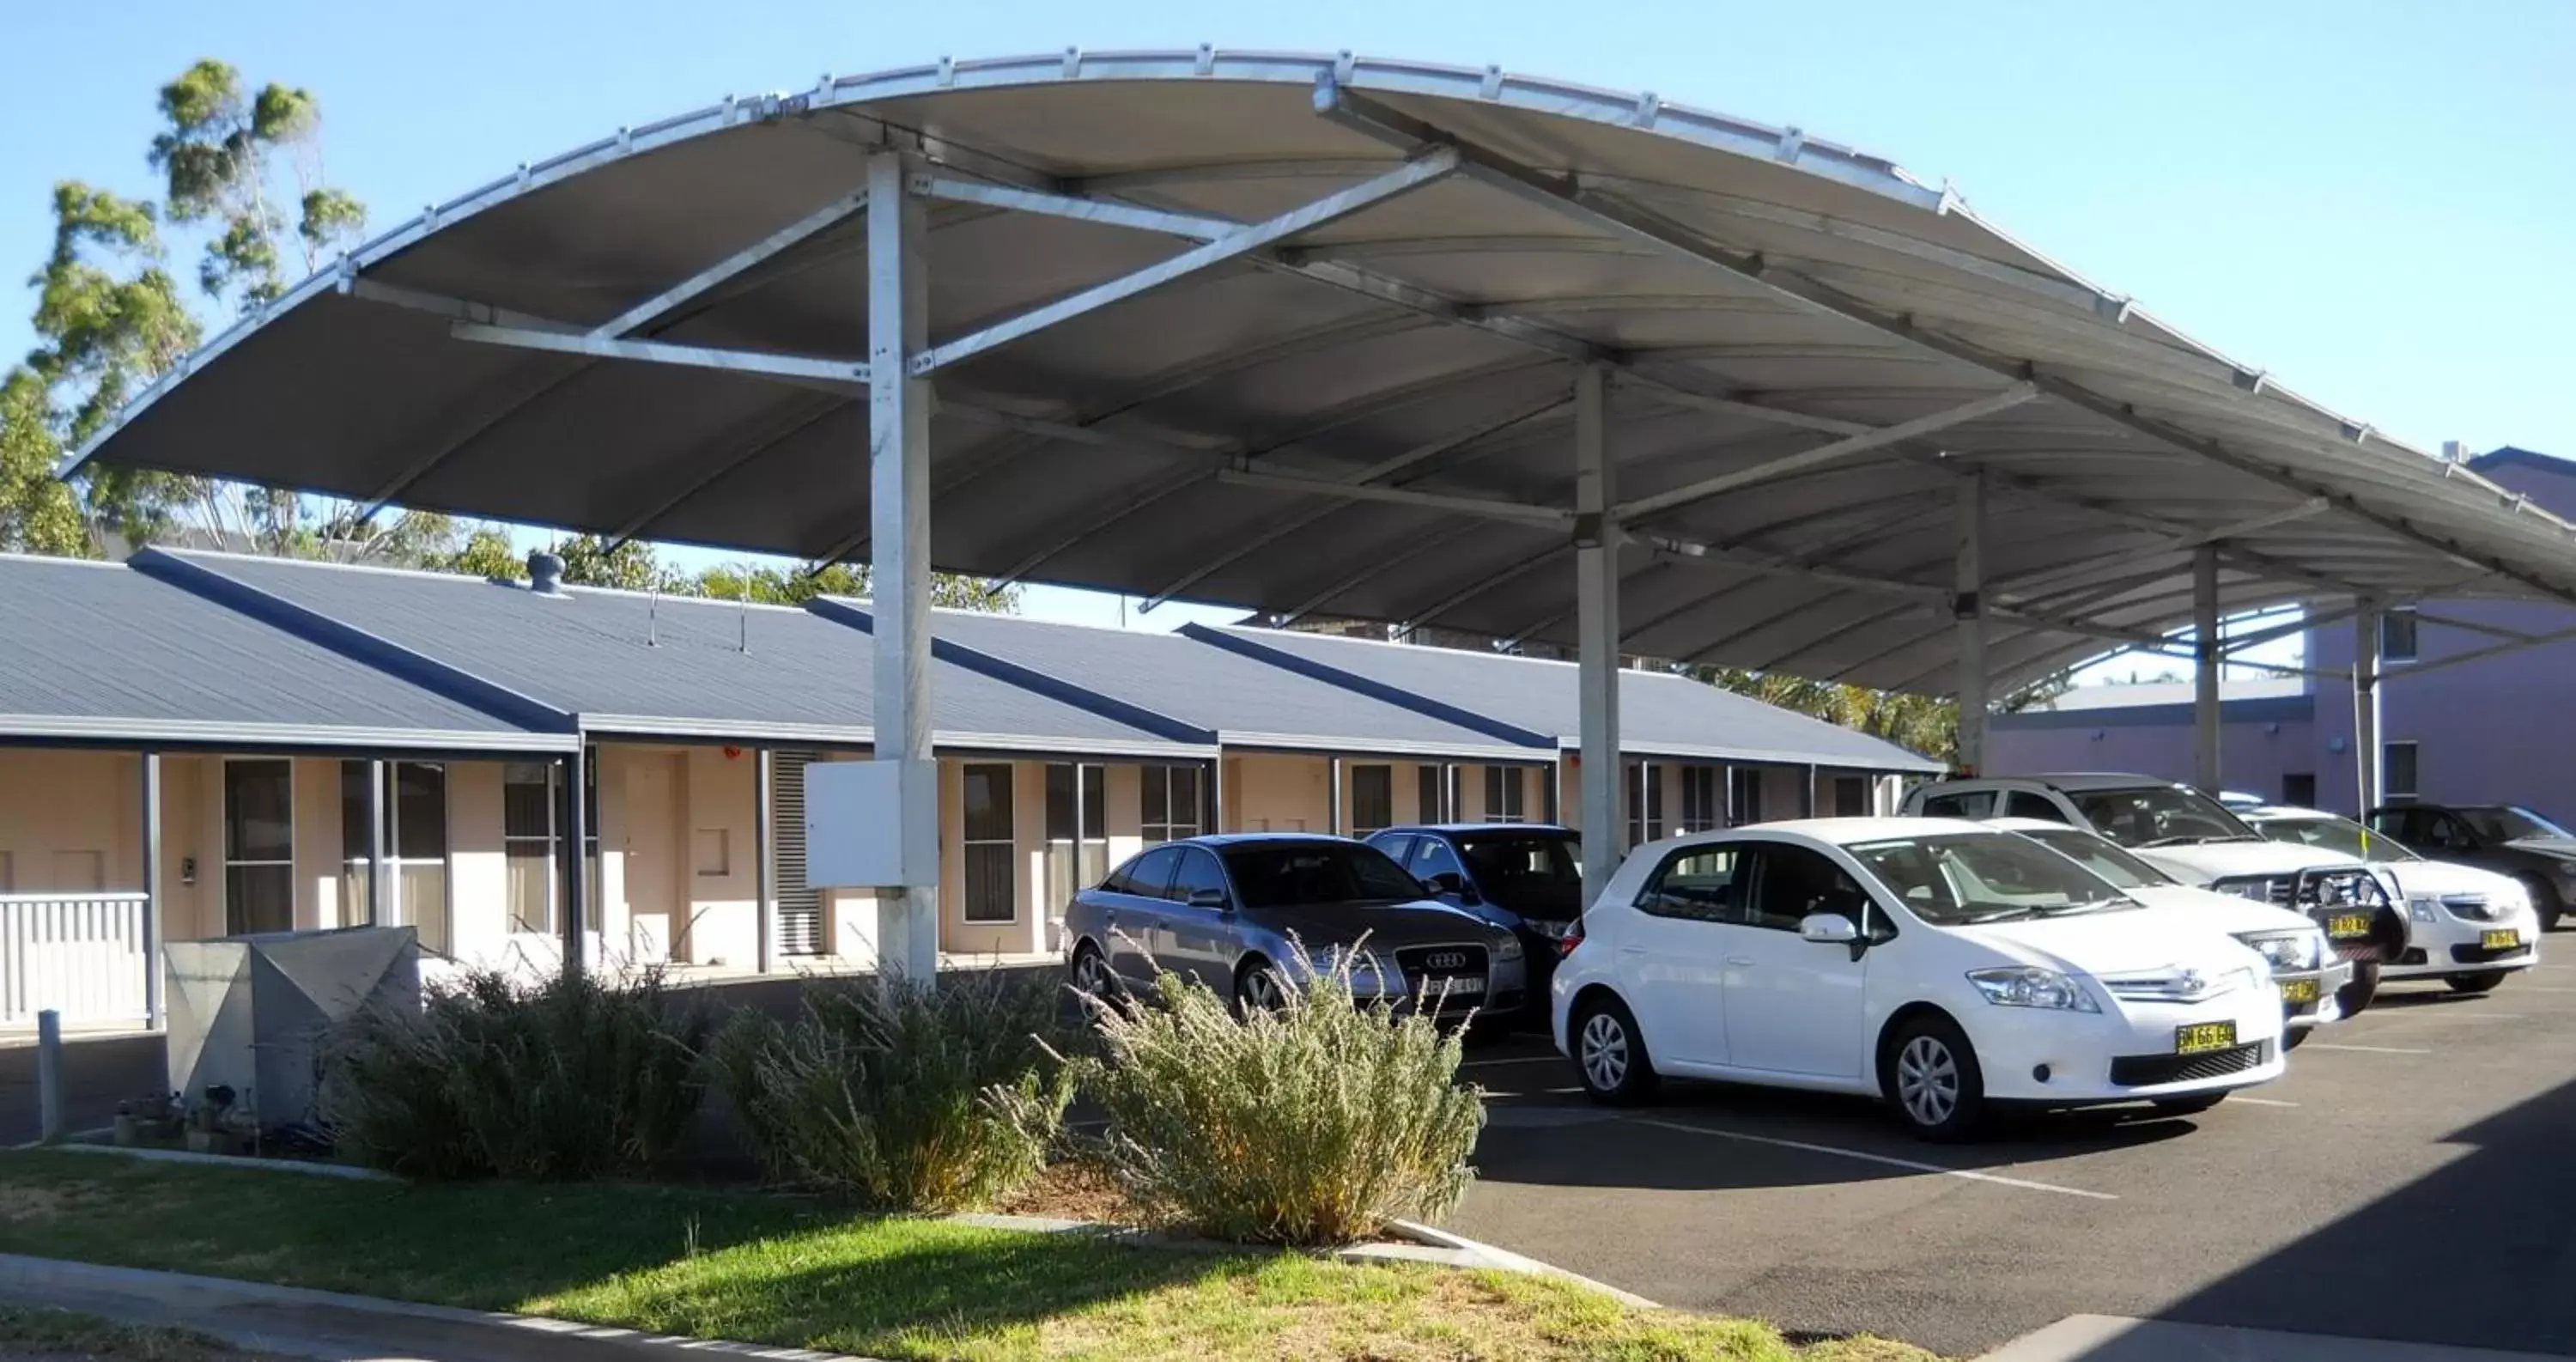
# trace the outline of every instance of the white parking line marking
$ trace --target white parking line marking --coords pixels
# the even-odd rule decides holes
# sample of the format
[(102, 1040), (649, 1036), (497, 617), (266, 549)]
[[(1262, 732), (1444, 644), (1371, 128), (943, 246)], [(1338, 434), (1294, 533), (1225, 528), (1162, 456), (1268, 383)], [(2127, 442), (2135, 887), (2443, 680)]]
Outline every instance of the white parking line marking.
[(2416, 1056), (2431, 1055), (2432, 1051), (2424, 1049), (2385, 1047), (2317, 1042), (2309, 1042), (2303, 1048), (2315, 1050), (2323, 1050)]
[[(2427, 1017), (2441, 1016), (2451, 1019), (2465, 1019), (2499, 1021), (2519, 1021), (2528, 1019), (2524, 1014), (2489, 1012), (2482, 1010), (2460, 1010), (2453, 1006), (2421, 1010), (2420, 1015)], [(2390, 1017), (2414, 1014), (2391, 1012)]]
[(2517, 983), (2512, 986), (2516, 992), (2531, 992), (2561, 994), (2576, 993), (2576, 986), (2557, 986), (2535, 985)]
[(2241, 1096), (2234, 1096), (2229, 1099), (2229, 1105), (2248, 1105), (2278, 1108), (2295, 1108), (2299, 1106), (2297, 1102)]
[(1566, 1062), (1562, 1056), (1552, 1054), (1462, 1061), (1461, 1068), (1545, 1062)]
[(1632, 1123), (1688, 1133), (1830, 1155), (1916, 1171), (2023, 1189), (2105, 1201), (2117, 1201), (2119, 1196), (1969, 1170), (1958, 1169), (1838, 1147), (1742, 1133), (1648, 1118), (1632, 1118)]

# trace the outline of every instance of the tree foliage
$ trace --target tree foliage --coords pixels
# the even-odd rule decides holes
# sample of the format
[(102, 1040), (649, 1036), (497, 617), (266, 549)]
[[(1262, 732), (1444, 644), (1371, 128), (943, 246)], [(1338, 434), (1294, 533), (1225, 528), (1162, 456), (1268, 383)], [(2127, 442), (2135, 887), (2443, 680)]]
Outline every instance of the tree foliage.
[[(1958, 710), (1955, 700), (1726, 667), (1701, 667), (1691, 672), (1705, 682), (1777, 706), (1882, 738), (1932, 759), (1956, 764), (1958, 751)], [(2006, 698), (1998, 708), (2004, 712), (2015, 712), (2063, 693), (2068, 685), (2062, 676), (2033, 685)]]
[[(564, 561), (564, 579), (568, 584), (795, 607), (820, 596), (865, 597), (871, 594), (868, 568), (845, 564), (791, 568), (771, 563), (718, 564), (693, 574), (663, 561), (650, 543), (630, 540), (613, 548), (598, 536), (584, 534), (557, 541), (551, 548)], [(526, 558), (513, 548), (508, 532), (497, 524), (473, 527), (452, 550), (423, 557), (424, 564), (440, 570), (506, 581), (526, 580)], [(932, 587), (933, 605), (992, 613), (1015, 613), (1020, 590), (975, 577), (934, 573)]]

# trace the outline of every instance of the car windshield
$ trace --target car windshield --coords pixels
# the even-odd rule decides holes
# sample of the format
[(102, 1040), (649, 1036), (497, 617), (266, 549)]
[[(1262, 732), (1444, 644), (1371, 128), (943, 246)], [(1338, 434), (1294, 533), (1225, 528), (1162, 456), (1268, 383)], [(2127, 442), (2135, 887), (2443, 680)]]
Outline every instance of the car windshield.
[(1846, 849), (1889, 891), (1921, 919), (1938, 926), (1953, 926), (2135, 906), (2117, 887), (2065, 856), (2021, 835), (1997, 832), (1940, 834), (1856, 844)]
[(2092, 828), (2116, 843), (2133, 848), (2204, 842), (2258, 840), (2256, 833), (2216, 801), (2194, 790), (2173, 786), (2150, 786), (2115, 790), (2069, 791), (2069, 797)]
[(2323, 848), (2376, 863), (2409, 862), (2423, 859), (2388, 835), (2370, 830), (2357, 823), (2334, 817), (2286, 817), (2263, 819), (2255, 824), (2260, 833), (2271, 841)]
[(1478, 885), (1488, 893), (1507, 896), (1518, 890), (1551, 887), (1580, 887), (1579, 838), (1571, 833), (1493, 833), (1473, 832), (1455, 835), (1452, 840)]
[(1253, 908), (1334, 903), (1417, 899), (1423, 896), (1422, 885), (1379, 850), (1359, 843), (1315, 842), (1257, 843), (1226, 848), (1222, 853), (1242, 906)]
[(2040, 830), (2030, 829), (2020, 830), (2020, 834), (2074, 860), (2091, 872), (2122, 890), (2174, 884), (2175, 880), (2140, 858), (2097, 835), (2074, 828)]
[(2519, 806), (2475, 806), (2458, 808), (2453, 811), (2471, 826), (2483, 841), (2509, 841), (2529, 839), (2569, 839), (2573, 834), (2540, 815)]

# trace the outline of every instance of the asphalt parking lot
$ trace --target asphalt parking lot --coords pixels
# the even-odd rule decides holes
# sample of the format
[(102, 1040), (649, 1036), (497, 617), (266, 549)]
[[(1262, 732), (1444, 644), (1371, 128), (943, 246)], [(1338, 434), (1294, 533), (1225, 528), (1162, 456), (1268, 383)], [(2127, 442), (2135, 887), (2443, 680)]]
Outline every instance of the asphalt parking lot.
[(1591, 1107), (1568, 1065), (1535, 1036), (1471, 1049), (1467, 1074), (1493, 1093), (1476, 1183), (1452, 1223), (1459, 1230), (1672, 1305), (1762, 1318), (1801, 1334), (1879, 1333), (1965, 1357), (2079, 1312), (2576, 1355), (2576, 933), (2557, 936), (2559, 956), (2481, 998), (2456, 998), (2438, 984), (2391, 985), (2373, 1009), (2299, 1049), (2287, 1077), (2195, 1118), (2162, 1118), (2141, 1107), (2019, 1118), (1981, 1145), (1942, 1148), (1913, 1142), (1868, 1102), (1711, 1084), (1667, 1083), (1656, 1105), (1623, 1113)]

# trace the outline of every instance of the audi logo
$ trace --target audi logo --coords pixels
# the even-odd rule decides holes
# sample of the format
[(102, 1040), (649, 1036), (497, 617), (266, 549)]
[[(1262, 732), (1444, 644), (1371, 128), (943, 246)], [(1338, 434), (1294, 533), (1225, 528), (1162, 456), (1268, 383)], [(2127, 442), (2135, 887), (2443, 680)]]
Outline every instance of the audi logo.
[(1468, 962), (1468, 956), (1462, 951), (1444, 951), (1429, 954), (1425, 959), (1426, 968), (1434, 970), (1455, 970), (1464, 968)]

